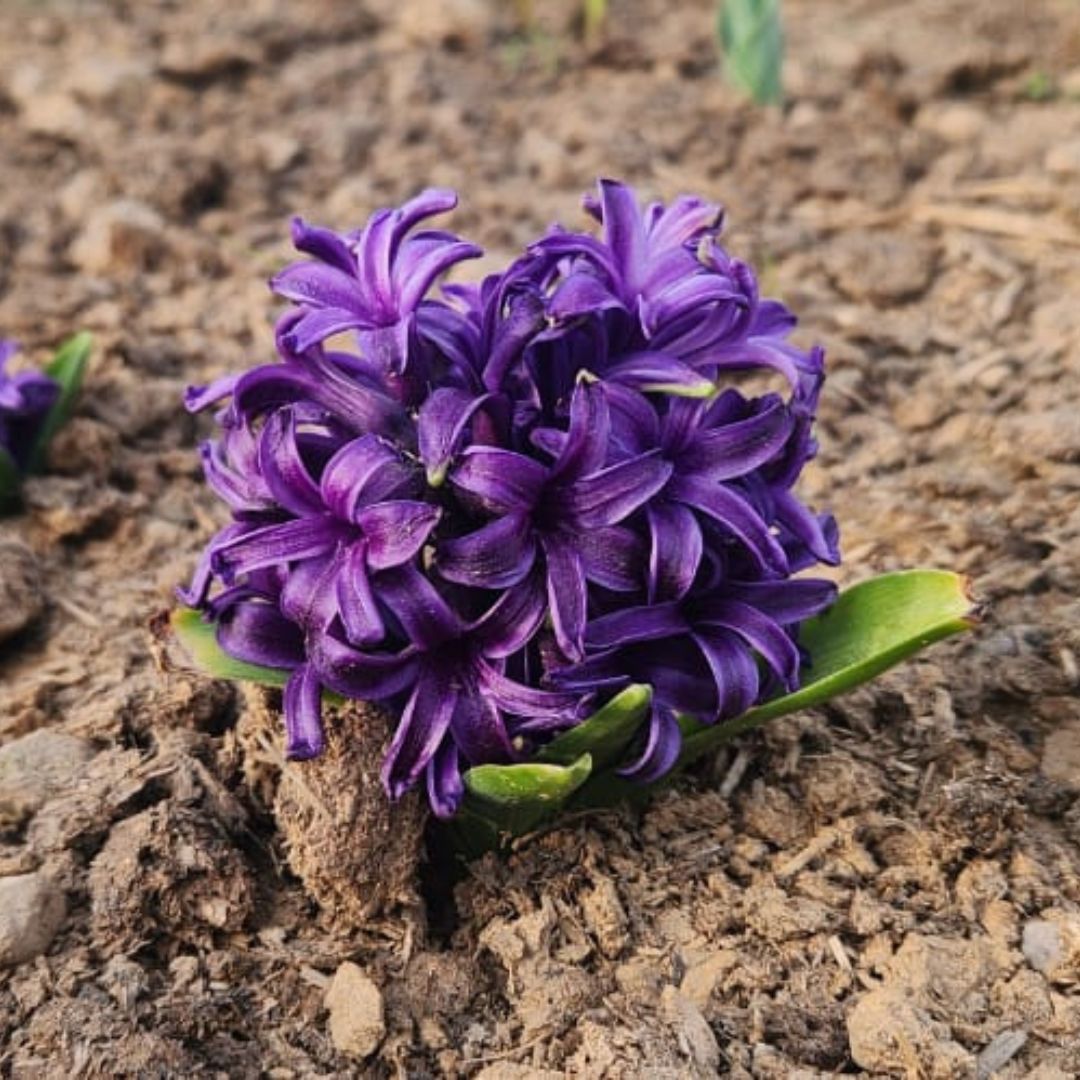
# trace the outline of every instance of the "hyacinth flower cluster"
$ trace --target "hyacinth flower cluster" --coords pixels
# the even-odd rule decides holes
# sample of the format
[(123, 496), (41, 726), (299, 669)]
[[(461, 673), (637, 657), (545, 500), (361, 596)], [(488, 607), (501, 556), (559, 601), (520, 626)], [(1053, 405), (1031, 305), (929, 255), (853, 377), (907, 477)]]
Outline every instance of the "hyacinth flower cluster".
[(18, 352), (17, 343), (0, 339), (0, 505), (6, 505), (17, 493), (20, 481), (25, 475), (39, 470), (43, 465), (48, 442), (68, 417), (80, 388), (91, 345), (89, 334), (81, 333), (72, 338), (61, 347), (44, 371), (28, 370), (9, 372), (10, 361)]
[(210, 542), (183, 599), (214, 622), (220, 648), (240, 661), (289, 671), (283, 694), (288, 757), (311, 758), (323, 749), (322, 693), (383, 703), (397, 720), (381, 776), (391, 799), (423, 782), (436, 815), (450, 817), (463, 799), (465, 769), (525, 761), (632, 682), (652, 685), (651, 713), (620, 773), (650, 783), (669, 772), (680, 754), (680, 716), (712, 725), (799, 684), (803, 661), (797, 628), (833, 602), (835, 586), (800, 572), (839, 560), (836, 524), (801, 501), (794, 485), (816, 449), (812, 429), (824, 372), (821, 350), (800, 350), (788, 340), (796, 320), (781, 303), (760, 298), (755, 273), (720, 246), (720, 208), (694, 197), (642, 207), (631, 188), (606, 179), (585, 203), (598, 232), (553, 228), (506, 268), (476, 284), (438, 285), (447, 270), (482, 253), (478, 247), (425, 223), (457, 205), (454, 193), (430, 189), (399, 208), (376, 212), (361, 230), (343, 235), (296, 220), (292, 238), (302, 257), (273, 278), (272, 288), (290, 304), (275, 330), (279, 360), (189, 391), (189, 409), (215, 408), (219, 433), (201, 448), (206, 478), (231, 511), (231, 520)]

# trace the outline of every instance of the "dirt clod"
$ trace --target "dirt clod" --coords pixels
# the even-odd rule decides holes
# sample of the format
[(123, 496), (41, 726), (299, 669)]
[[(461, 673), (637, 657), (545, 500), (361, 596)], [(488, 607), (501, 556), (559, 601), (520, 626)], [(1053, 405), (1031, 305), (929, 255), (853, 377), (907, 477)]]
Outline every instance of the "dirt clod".
[(375, 1052), (386, 1033), (382, 996), (378, 988), (366, 974), (355, 963), (345, 962), (337, 970), (327, 990), (325, 1002), (329, 1012), (329, 1030), (335, 1046), (339, 1051), (351, 1057), (362, 1059), (368, 1057)]
[(32, 873), (0, 878), (0, 968), (16, 966), (41, 954), (49, 947), (65, 919), (67, 907), (64, 895), (44, 874)]
[(26, 628), (43, 613), (45, 605), (45, 596), (42, 589), (39, 567), (32, 551), (20, 542), (0, 537), (0, 644)]
[(47, 730), (39, 730), (0, 747), (0, 826), (21, 824), (42, 806), (51, 795), (72, 783), (79, 770), (94, 754), (93, 745), (87, 740)]

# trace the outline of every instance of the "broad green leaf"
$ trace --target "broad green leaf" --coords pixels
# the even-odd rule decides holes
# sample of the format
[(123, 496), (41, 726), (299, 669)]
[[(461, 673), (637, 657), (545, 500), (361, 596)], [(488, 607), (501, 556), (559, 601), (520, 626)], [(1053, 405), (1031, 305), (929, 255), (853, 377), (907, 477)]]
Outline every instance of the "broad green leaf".
[(81, 388), (86, 366), (93, 343), (90, 333), (81, 332), (64, 343), (44, 370), (45, 374), (55, 380), (60, 386), (60, 392), (54, 405), (46, 416), (28, 462), (27, 473), (39, 472), (44, 465), (48, 445), (51, 439), (70, 416)]
[(570, 765), (587, 752), (591, 757), (595, 771), (617, 762), (648, 714), (652, 697), (652, 689), (646, 685), (635, 684), (628, 687), (582, 723), (558, 736), (545, 746), (536, 756), (536, 761)]
[(14, 460), (4, 448), (0, 446), (0, 510), (17, 499), (20, 483), (20, 473)]
[[(592, 771), (592, 761), (587, 753), (568, 765), (533, 763), (503, 766), (483, 765), (474, 767), (465, 773), (464, 778), (467, 794), (462, 810), (480, 818), (497, 834), (519, 836), (531, 831), (562, 808), (573, 794), (587, 781)], [(466, 832), (473, 831), (472, 840), (483, 846), (484, 840), (481, 830), (473, 830), (463, 821)]]
[(181, 607), (173, 610), (169, 617), (169, 624), (178, 643), (196, 667), (206, 674), (220, 679), (248, 681), (264, 685), (279, 687), (284, 685), (290, 674), (288, 670), (265, 667), (237, 660), (223, 650), (216, 639), (216, 623), (206, 621), (199, 612), (191, 608)]
[(779, 0), (721, 0), (717, 26), (719, 42), (725, 71), (729, 80), (759, 104), (779, 104), (783, 99), (782, 85), (783, 35)]
[(966, 579), (954, 573), (936, 570), (914, 570), (885, 574), (845, 590), (832, 607), (819, 616), (803, 624), (799, 638), (810, 659), (804, 683), (798, 691), (774, 699), (730, 721), (710, 727), (700, 726), (685, 738), (680, 764), (686, 763), (773, 718), (822, 703), (869, 680), (932, 643), (972, 627), (977, 620), (978, 610), (968, 595)]

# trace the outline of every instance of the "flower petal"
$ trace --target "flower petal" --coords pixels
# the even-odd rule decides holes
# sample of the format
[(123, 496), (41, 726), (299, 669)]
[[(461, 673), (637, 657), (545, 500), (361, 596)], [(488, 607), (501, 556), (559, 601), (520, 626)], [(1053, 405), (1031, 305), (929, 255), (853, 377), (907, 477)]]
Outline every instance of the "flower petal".
[(491, 522), (479, 529), (462, 537), (444, 542), (437, 549), (437, 567), (444, 578), (461, 584), (490, 589), (501, 589), (514, 585), (523, 579), (532, 567), (535, 557), (536, 548), (530, 517), (521, 513), (510, 513)]
[(823, 579), (802, 578), (776, 582), (727, 583), (724, 588), (725, 595), (751, 606), (779, 625), (786, 626), (801, 622), (818, 614), (832, 604), (838, 593), (836, 583)]
[(781, 678), (788, 690), (797, 688), (800, 659), (799, 651), (789, 634), (756, 608), (740, 601), (716, 598), (703, 601), (696, 605), (696, 624), (729, 630), (740, 637), (761, 655), (768, 664)]
[(259, 439), (258, 450), (259, 470), (271, 494), (289, 512), (297, 515), (320, 514), (325, 510), (319, 487), (312, 478), (302, 457), (296, 435), (296, 419), (294, 409), (287, 406), (273, 412), (268, 416)]
[(512, 761), (514, 754), (503, 717), (492, 698), (478, 687), (463, 690), (458, 697), (451, 721), (451, 728), (455, 744), (468, 762), (472, 764), (501, 763)]
[(572, 542), (563, 538), (549, 535), (542, 538), (547, 570), (548, 599), (553, 627), (558, 646), (569, 659), (580, 660), (582, 656), (587, 604), (585, 577), (581, 559)]
[(604, 380), (619, 382), (645, 393), (661, 393), (676, 396), (699, 398), (710, 397), (716, 390), (714, 382), (687, 364), (669, 355), (658, 352), (641, 352), (629, 356), (604, 370)]
[(670, 500), (684, 503), (702, 512), (743, 543), (748, 553), (760, 568), (777, 576), (786, 576), (788, 569), (787, 558), (782, 548), (759, 515), (745, 498), (729, 487), (694, 477), (675, 476), (665, 493)]
[(653, 704), (644, 745), (639, 756), (626, 765), (616, 771), (620, 776), (642, 784), (654, 783), (669, 772), (678, 759), (682, 743), (681, 730), (673, 710), (661, 704)]
[(500, 598), (470, 628), (472, 638), (477, 644), (483, 655), (491, 659), (504, 659), (516, 653), (530, 641), (542, 624), (547, 611), (545, 578), (535, 565), (525, 579), (504, 591)]
[(406, 637), (420, 649), (431, 650), (460, 636), (463, 626), (458, 616), (423, 573), (414, 566), (408, 565), (381, 572), (372, 582), (374, 591), (400, 625)]
[(436, 487), (443, 483), (451, 460), (457, 450), (467, 426), (478, 408), (493, 398), (491, 394), (475, 395), (454, 387), (442, 387), (434, 391), (424, 402), (419, 411), (417, 423), (419, 454), (425, 468), (429, 485)]
[(640, 537), (630, 529), (619, 526), (608, 526), (579, 533), (578, 545), (586, 577), (590, 581), (614, 592), (634, 592), (642, 587), (646, 578), (646, 548)]
[(699, 431), (688, 449), (681, 457), (680, 464), (686, 471), (706, 479), (719, 482), (745, 475), (767, 462), (781, 451), (793, 428), (792, 417), (782, 401), (778, 399), (757, 416), (709, 430)]
[(303, 636), (296, 625), (283, 617), (275, 605), (256, 600), (249, 600), (236, 603), (220, 616), (215, 636), (222, 649), (235, 659), (267, 667), (292, 669), (302, 663), (304, 658)]
[(646, 511), (650, 530), (651, 546), (649, 566), (649, 600), (678, 600), (688, 592), (700, 566), (703, 549), (702, 531), (692, 511), (680, 504), (660, 499), (650, 504)]
[(417, 477), (414, 471), (387, 443), (372, 435), (364, 435), (347, 443), (338, 450), (327, 464), (321, 478), (321, 494), (327, 509), (338, 519), (355, 523), (361, 506), (410, 493), (415, 489)]
[(436, 752), (448, 729), (458, 701), (458, 691), (447, 681), (428, 668), (421, 668), (416, 684), (406, 704), (382, 766), (381, 775), (384, 788), (392, 800), (399, 799), (414, 786)]
[(644, 504), (662, 489), (672, 475), (672, 464), (663, 459), (654, 451), (609, 467), (578, 480), (558, 492), (558, 505), (577, 528), (587, 529), (617, 524)]
[(465, 789), (460, 766), (460, 757), (457, 747), (451, 739), (444, 739), (428, 764), (426, 772), (426, 783), (429, 802), (436, 817), (445, 820), (453, 816), (459, 807), (465, 795)]
[[(709, 666), (716, 688), (716, 717), (724, 719), (740, 715), (752, 707), (757, 698), (760, 684), (757, 666), (750, 651), (741, 644), (733, 634), (722, 631), (702, 630), (694, 635), (694, 640)], [(698, 716), (703, 722), (706, 717)]]
[(360, 541), (349, 546), (344, 556), (341, 568), (335, 582), (337, 605), (343, 627), (350, 643), (362, 648), (376, 645), (385, 638), (386, 628), (370, 583), (367, 567), (367, 541)]
[(287, 760), (307, 760), (318, 756), (324, 748), (325, 739), (321, 718), (321, 696), (322, 688), (316, 673), (310, 665), (305, 664), (294, 671), (286, 683), (283, 693), (283, 709), (286, 729), (285, 756)]
[(388, 500), (357, 509), (355, 516), (356, 522), (361, 528), (367, 543), (367, 561), (372, 570), (378, 571), (405, 563), (417, 555), (429, 538), (442, 513), (439, 507), (421, 502), (406, 500)]
[(657, 640), (685, 634), (689, 628), (676, 602), (669, 602), (630, 608), (623, 608), (591, 621), (586, 628), (585, 641), (589, 649), (605, 649), (639, 642)]
[(498, 514), (529, 511), (536, 505), (548, 476), (548, 470), (536, 461), (514, 452), (491, 447), (476, 446), (463, 452), (458, 467), (450, 474), (453, 485), (473, 495), (490, 512)]
[(345, 536), (342, 525), (333, 521), (329, 516), (298, 518), (279, 524), (269, 525), (241, 535), (215, 548), (212, 557), (212, 569), (229, 583), (237, 576), (264, 567), (284, 565), (290, 562), (315, 557), (333, 550)]

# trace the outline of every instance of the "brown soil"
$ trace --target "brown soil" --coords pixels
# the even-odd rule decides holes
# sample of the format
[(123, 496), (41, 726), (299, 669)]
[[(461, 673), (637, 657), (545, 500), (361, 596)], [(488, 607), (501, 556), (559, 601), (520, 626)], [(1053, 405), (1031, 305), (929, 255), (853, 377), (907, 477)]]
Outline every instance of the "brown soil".
[[(711, 1), (615, 0), (604, 40), (581, 46), (570, 1), (547, 4), (532, 38), (515, 37), (511, 5), (471, 0), (260, 0), (249, 4), (14, 0), (0, 9), (0, 327), (38, 358), (74, 328), (93, 330), (99, 345), (77, 420), (54, 446), (51, 475), (28, 484), (25, 512), (1, 525), (5, 642), (0, 660), (0, 742), (43, 729), (71, 738), (36, 742), (41, 782), (1, 793), (0, 874), (12, 891), (29, 883), (67, 918), (45, 954), (0, 972), (0, 1071), (15, 1078), (148, 1076), (810, 1077), (832, 1075), (1062, 1079), (1080, 1075), (1080, 599), (1080, 10), (1067, 0), (788, 0), (788, 108), (764, 114), (738, 102), (715, 73)], [(575, 219), (578, 196), (599, 173), (625, 177), (658, 196), (693, 190), (727, 202), (734, 250), (753, 259), (832, 357), (820, 458), (805, 491), (840, 516), (848, 580), (902, 565), (937, 564), (971, 573), (991, 615), (980, 634), (939, 648), (868, 689), (748, 739), (637, 819), (617, 814), (576, 822), (481, 863), (452, 893), (441, 869), (429, 874), (426, 921), (397, 880), (386, 889), (405, 905), (346, 934), (293, 875), (267, 807), (277, 779), (244, 756), (244, 702), (231, 687), (156, 671), (145, 629), (222, 515), (200, 483), (194, 441), (207, 428), (177, 407), (183, 386), (268, 356), (273, 303), (262, 280), (287, 258), (289, 213), (344, 227), (430, 183), (463, 190), (456, 224), (502, 259), (553, 219)]]

